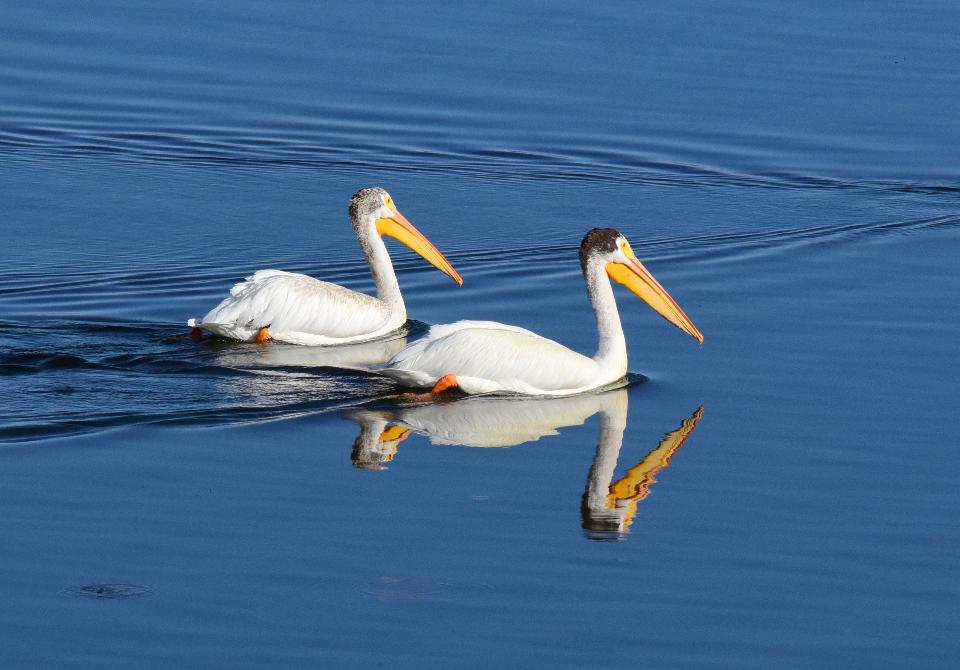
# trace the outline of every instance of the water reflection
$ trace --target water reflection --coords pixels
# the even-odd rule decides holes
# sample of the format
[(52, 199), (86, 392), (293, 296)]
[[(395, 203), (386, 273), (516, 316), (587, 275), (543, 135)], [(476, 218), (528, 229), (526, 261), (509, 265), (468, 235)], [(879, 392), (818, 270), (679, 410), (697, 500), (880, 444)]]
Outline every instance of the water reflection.
[(415, 404), (374, 411), (358, 411), (349, 416), (362, 424), (372, 421), (382, 421), (384, 426), (393, 424), (426, 436), (432, 444), (477, 447), (507, 447), (537, 440), (542, 437), (557, 434), (557, 429), (580, 424), (616, 399), (622, 398), (626, 408), (626, 390), (621, 389), (607, 393), (558, 398), (531, 399), (512, 397), (469, 397), (449, 402)]
[(694, 429), (703, 414), (703, 407), (699, 408), (677, 428), (664, 436), (658, 445), (619, 479), (613, 481), (627, 423), (628, 394), (625, 388), (603, 393), (563, 398), (527, 399), (496, 397), (472, 397), (452, 402), (400, 406), (387, 409), (354, 411), (347, 416), (361, 425), (361, 429), (351, 452), (351, 461), (357, 467), (380, 470), (395, 458), (400, 443), (413, 432), (427, 436), (432, 444), (477, 447), (509, 447), (556, 434), (559, 428), (579, 425), (595, 414), (600, 413), (600, 435), (595, 455), (588, 473), (581, 505), (582, 525), (591, 539), (603, 540), (620, 538), (627, 534), (637, 512), (637, 504), (648, 496), (656, 475), (670, 464), (670, 460)]
[(372, 470), (380, 470), (385, 469), (385, 463), (392, 461), (397, 452), (398, 444), (408, 437), (411, 431), (399, 424), (388, 427), (389, 419), (380, 413), (366, 412), (350, 415), (361, 424), (360, 433), (354, 442), (351, 452), (351, 462), (355, 467)]
[(699, 407), (690, 417), (682, 421), (678, 428), (664, 435), (657, 447), (651, 451), (636, 465), (628, 469), (623, 477), (612, 482), (626, 426), (626, 402), (625, 397), (621, 407), (615, 407), (614, 411), (602, 410), (600, 418), (600, 437), (595, 456), (587, 478), (587, 483), (581, 502), (582, 524), (589, 538), (598, 540), (619, 539), (628, 532), (637, 511), (637, 504), (649, 495), (650, 486), (656, 482), (655, 475), (670, 464), (670, 460), (692, 432), (703, 414), (703, 406)]
[(217, 391), (202, 398), (211, 410), (226, 418), (242, 418), (266, 412), (274, 418), (285, 418), (352, 403), (388, 392), (393, 386), (389, 380), (371, 374), (367, 368), (382, 363), (407, 345), (407, 336), (403, 335), (393, 339), (341, 346), (314, 347), (275, 343), (265, 345), (230, 342), (216, 342), (212, 344), (216, 375), (212, 381)]
[(214, 346), (215, 364), (231, 368), (269, 367), (278, 368), (301, 367), (330, 367), (365, 370), (384, 363), (407, 346), (408, 335), (404, 332), (391, 338), (362, 343), (338, 346), (303, 346), (272, 343), (266, 345), (239, 343), (219, 339)]

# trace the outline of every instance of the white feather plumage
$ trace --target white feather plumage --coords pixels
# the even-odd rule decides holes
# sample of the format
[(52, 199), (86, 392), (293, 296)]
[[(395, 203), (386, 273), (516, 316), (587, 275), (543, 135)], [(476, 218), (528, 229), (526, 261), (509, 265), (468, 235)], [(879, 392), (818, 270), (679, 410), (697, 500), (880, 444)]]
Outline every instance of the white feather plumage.
[(200, 320), (191, 320), (188, 325), (202, 328), (221, 336), (244, 341), (252, 341), (261, 327), (269, 327), (271, 336), (277, 341), (309, 345), (339, 344), (373, 339), (403, 326), (406, 316), (405, 311), (395, 315), (387, 303), (371, 296), (301, 274), (269, 269), (258, 271), (233, 287), (229, 296)]
[[(562, 345), (522, 328), (490, 321), (461, 321), (432, 327), (427, 335), (393, 357), (381, 371), (405, 385), (416, 387), (432, 386), (441, 376), (455, 372), (460, 388), (468, 393), (509, 392), (536, 395), (572, 394), (591, 386), (602, 372), (597, 362)], [(604, 383), (611, 382), (624, 375), (620, 374)]]
[(201, 319), (189, 319), (188, 325), (225, 337), (246, 341), (258, 339), (261, 329), (267, 329), (264, 338), (300, 345), (337, 345), (375, 340), (398, 329), (406, 322), (407, 314), (400, 288), (382, 235), (388, 235), (401, 241), (457, 282), (462, 283), (460, 276), (443, 256), (396, 208), (389, 194), (380, 187), (360, 189), (351, 198), (349, 214), (363, 254), (369, 265), (378, 295), (374, 297), (304, 275), (273, 269), (261, 270), (232, 287), (229, 296)]
[(610, 278), (625, 284), (659, 313), (687, 333), (702, 341), (702, 336), (667, 293), (637, 259), (625, 238), (613, 229), (592, 229), (583, 239), (580, 250), (581, 266), (598, 327), (599, 347), (592, 359), (525, 329), (494, 322), (464, 321), (433, 327), (425, 337), (395, 355), (379, 371), (407, 386), (429, 388), (448, 375), (453, 375), (459, 388), (468, 393), (514, 393), (545, 396), (573, 395), (599, 389), (623, 378), (628, 370), (626, 344)]

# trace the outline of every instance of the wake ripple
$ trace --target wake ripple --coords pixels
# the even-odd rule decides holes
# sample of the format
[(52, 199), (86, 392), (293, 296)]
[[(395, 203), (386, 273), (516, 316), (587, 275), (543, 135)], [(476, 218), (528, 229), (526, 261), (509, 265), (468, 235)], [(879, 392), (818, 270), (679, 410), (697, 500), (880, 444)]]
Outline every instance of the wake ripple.
[[(172, 322), (115, 322), (82, 318), (8, 319), (0, 325), (0, 441), (23, 441), (142, 423), (185, 423), (207, 425), (277, 419), (346, 408), (391, 396), (398, 390), (390, 381), (361, 371), (366, 365), (380, 363), (426, 330), (426, 324), (411, 321), (409, 330), (396, 339), (371, 344), (369, 351), (359, 347), (329, 349), (275, 345), (266, 347), (208, 339), (198, 342), (176, 335), (186, 328)], [(811, 245), (836, 244), (861, 238), (917, 234), (926, 230), (960, 228), (960, 214), (835, 226), (826, 225), (774, 231), (652, 239), (637, 246), (642, 259), (744, 258), (756, 254), (789, 254)], [(141, 277), (169, 278), (177, 288), (188, 274), (181, 268), (168, 268), (161, 274), (149, 267), (141, 272), (111, 271), (80, 273), (66, 281), (36, 273), (47, 294), (32, 290), (24, 276), (0, 277), (0, 289), (8, 301), (27, 293), (30, 306), (38, 312), (55, 313), (38, 295), (69, 306), (71, 300), (89, 302), (98, 291), (125, 296), (115, 307), (120, 315), (134, 293), (142, 300), (155, 300), (157, 285), (142, 285)], [(577, 271), (573, 244), (538, 245), (534, 247), (495, 248), (451, 253), (453, 261), (479, 274), (491, 268), (517, 276), (529, 271), (518, 261), (536, 254), (568, 255), (571, 282)], [(227, 266), (192, 265), (203, 277), (221, 283), (230, 270)], [(341, 264), (336, 271), (346, 274), (360, 273), (363, 265), (359, 262)], [(328, 264), (313, 267), (320, 275)]]
[(269, 139), (226, 133), (219, 137), (202, 136), (211, 129), (184, 128), (174, 132), (117, 132), (31, 126), (0, 128), (0, 153), (66, 158), (105, 156), (143, 162), (172, 162), (201, 165), (224, 165), (239, 168), (274, 168), (321, 169), (355, 174), (357, 170), (376, 168), (378, 172), (440, 173), (501, 182), (569, 181), (692, 187), (738, 187), (776, 189), (848, 190), (937, 195), (960, 194), (960, 183), (893, 180), (857, 180), (784, 172), (750, 173), (677, 160), (663, 160), (625, 151), (543, 151), (512, 149), (446, 149), (391, 146), (387, 152), (381, 146), (312, 142), (297, 138)]
[[(277, 419), (346, 408), (397, 391), (391, 382), (355, 367), (365, 354), (361, 349), (348, 368), (310, 348), (279, 345), (267, 348), (209, 338), (198, 342), (188, 338), (170, 338), (171, 324), (123, 325), (55, 320), (26, 323), (0, 322), (0, 373), (6, 381), (0, 386), (0, 441), (27, 441), (146, 423), (213, 425)], [(379, 343), (388, 352), (401, 348), (406, 339)], [(423, 325), (414, 323), (410, 332), (422, 333)]]

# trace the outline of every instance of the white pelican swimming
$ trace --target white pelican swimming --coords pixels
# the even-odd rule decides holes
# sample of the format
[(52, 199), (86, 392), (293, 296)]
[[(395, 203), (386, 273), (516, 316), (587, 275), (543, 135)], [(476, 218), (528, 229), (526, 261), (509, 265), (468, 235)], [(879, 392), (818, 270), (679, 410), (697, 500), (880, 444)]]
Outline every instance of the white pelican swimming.
[(626, 344), (610, 279), (625, 285), (667, 320), (702, 343), (703, 336), (677, 304), (636, 257), (627, 241), (617, 230), (607, 228), (588, 231), (580, 246), (580, 263), (598, 325), (600, 347), (592, 359), (525, 329), (494, 322), (466, 321), (433, 326), (426, 336), (397, 354), (378, 371), (410, 387), (432, 387), (434, 394), (456, 386), (466, 393), (488, 393), (503, 392), (536, 395), (572, 395), (596, 389), (621, 379), (627, 372)]
[(394, 237), (460, 284), (463, 280), (445, 257), (397, 209), (390, 195), (380, 187), (359, 189), (350, 200), (349, 214), (363, 254), (369, 265), (376, 286), (377, 298), (304, 275), (272, 269), (258, 271), (233, 287), (229, 296), (200, 320), (190, 319), (187, 324), (224, 337), (245, 341), (266, 342), (272, 340), (305, 345), (338, 345), (374, 339), (399, 329), (407, 320), (406, 309), (388, 251), (382, 239), (383, 234)]

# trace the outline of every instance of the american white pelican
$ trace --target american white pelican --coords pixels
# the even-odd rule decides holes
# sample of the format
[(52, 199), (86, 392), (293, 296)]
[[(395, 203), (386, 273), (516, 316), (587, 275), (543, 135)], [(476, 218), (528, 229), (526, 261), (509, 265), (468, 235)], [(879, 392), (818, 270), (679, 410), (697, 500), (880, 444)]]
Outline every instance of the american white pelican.
[(397, 354), (378, 371), (410, 387), (433, 387), (431, 392), (438, 393), (457, 386), (466, 393), (490, 393), (503, 392), (536, 395), (572, 395), (600, 388), (621, 379), (627, 373), (627, 350), (616, 302), (609, 278), (625, 285), (667, 320), (702, 343), (703, 336), (677, 304), (636, 257), (628, 242), (617, 230), (607, 228), (588, 231), (580, 246), (580, 263), (598, 325), (599, 345), (597, 353), (590, 358), (527, 330), (495, 322), (465, 321), (433, 326), (427, 335)]
[(370, 267), (378, 295), (374, 297), (304, 275), (272, 269), (258, 271), (233, 287), (229, 296), (200, 320), (190, 318), (188, 326), (237, 340), (264, 342), (272, 340), (305, 345), (338, 345), (371, 340), (399, 329), (407, 320), (406, 309), (388, 251), (382, 239), (383, 234), (394, 237), (460, 284), (463, 280), (445, 257), (398, 211), (390, 195), (383, 188), (374, 187), (358, 190), (351, 199), (348, 211), (363, 254)]

